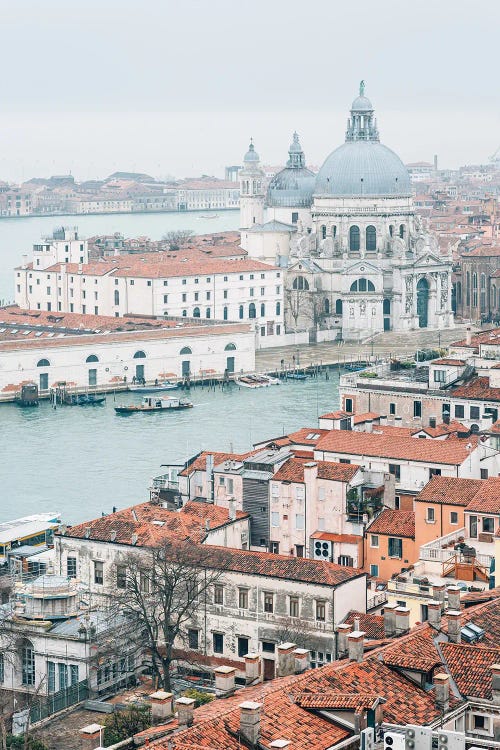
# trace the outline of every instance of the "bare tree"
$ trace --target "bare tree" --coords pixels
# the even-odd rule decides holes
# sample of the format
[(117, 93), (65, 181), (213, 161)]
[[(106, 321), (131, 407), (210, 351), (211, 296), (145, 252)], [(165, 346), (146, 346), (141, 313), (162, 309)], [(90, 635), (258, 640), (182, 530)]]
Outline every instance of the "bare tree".
[(179, 250), (182, 246), (186, 244), (187, 242), (193, 234), (193, 231), (189, 230), (172, 230), (163, 235), (162, 240), (168, 244), (170, 250)]
[(309, 624), (300, 618), (290, 617), (285, 617), (280, 620), (278, 626), (274, 629), (279, 643), (292, 643), (301, 648), (307, 648), (307, 635)]
[(309, 316), (309, 293), (307, 290), (289, 289), (285, 289), (285, 309), (293, 321), (293, 325), (296, 330), (298, 327), (299, 318)]
[(137, 625), (136, 633), (150, 654), (153, 674), (160, 687), (170, 691), (170, 668), (176, 657), (173, 647), (188, 646), (188, 626), (197, 624), (198, 613), (211, 598), (213, 585), (220, 580), (223, 574), (223, 556), (216, 549), (196, 544), (184, 542), (176, 545), (165, 543), (160, 547), (129, 554), (120, 564), (116, 605), (120, 611), (135, 618)]

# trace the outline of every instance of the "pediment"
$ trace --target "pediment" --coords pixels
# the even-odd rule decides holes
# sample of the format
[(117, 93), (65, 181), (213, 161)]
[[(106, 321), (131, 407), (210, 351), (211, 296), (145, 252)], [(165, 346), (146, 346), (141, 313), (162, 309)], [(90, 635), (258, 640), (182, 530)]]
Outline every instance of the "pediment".
[(354, 275), (358, 276), (362, 274), (363, 275), (379, 276), (383, 275), (383, 270), (379, 267), (374, 264), (363, 259), (364, 260), (358, 260), (347, 266), (342, 270), (342, 275)]

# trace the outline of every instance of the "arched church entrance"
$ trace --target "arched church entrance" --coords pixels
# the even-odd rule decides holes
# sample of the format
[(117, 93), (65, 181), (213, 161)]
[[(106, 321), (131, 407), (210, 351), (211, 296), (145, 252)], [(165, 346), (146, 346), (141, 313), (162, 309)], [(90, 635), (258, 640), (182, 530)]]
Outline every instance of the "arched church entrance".
[(426, 328), (428, 324), (428, 314), (429, 292), (429, 284), (426, 278), (421, 278), (417, 284), (417, 313), (419, 320), (419, 328)]

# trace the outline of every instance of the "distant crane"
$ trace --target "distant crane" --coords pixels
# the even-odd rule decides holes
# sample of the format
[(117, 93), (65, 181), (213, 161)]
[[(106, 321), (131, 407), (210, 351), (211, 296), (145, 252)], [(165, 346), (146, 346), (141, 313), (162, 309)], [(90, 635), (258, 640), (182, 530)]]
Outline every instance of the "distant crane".
[(500, 161), (500, 145), (495, 152), (494, 153), (494, 154), (489, 157), (489, 161), (494, 163), (495, 162)]

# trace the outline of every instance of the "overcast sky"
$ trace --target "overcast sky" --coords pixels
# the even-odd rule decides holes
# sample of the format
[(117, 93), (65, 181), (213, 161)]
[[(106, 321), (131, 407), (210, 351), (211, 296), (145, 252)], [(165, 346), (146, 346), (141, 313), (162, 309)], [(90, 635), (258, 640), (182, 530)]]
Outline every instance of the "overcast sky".
[(156, 176), (170, 175), (222, 174), (224, 164), (239, 164), (252, 134), (263, 163), (283, 164), (293, 130), (298, 129), (309, 165), (320, 165), (330, 151), (343, 141), (347, 112), (362, 77), (376, 110), (382, 142), (397, 151), (404, 161), (429, 160), (438, 153), (441, 167), (483, 162), (500, 146), (499, 63), (500, 3), (496, 0), (316, 0), (174, 0), (25, 0), (21, 3), (1, 1), (0, 40), (2, 67), (0, 126), (0, 178), (13, 180), (71, 171), (77, 179), (105, 176), (116, 169), (148, 172)]

